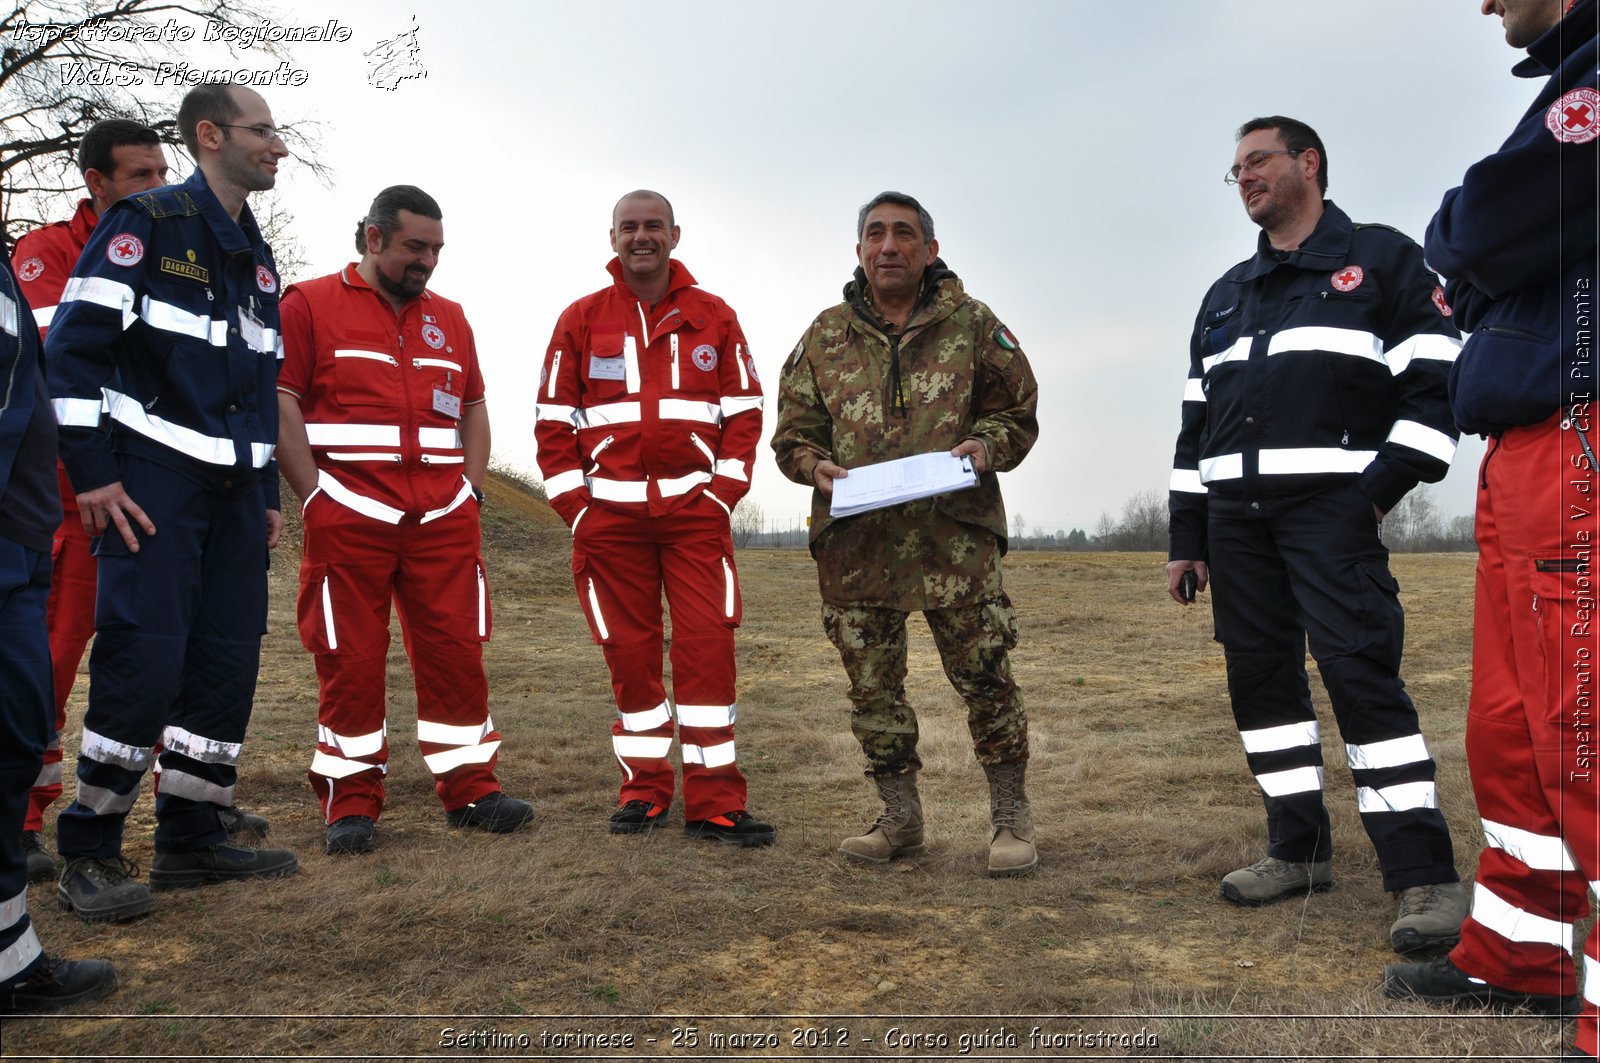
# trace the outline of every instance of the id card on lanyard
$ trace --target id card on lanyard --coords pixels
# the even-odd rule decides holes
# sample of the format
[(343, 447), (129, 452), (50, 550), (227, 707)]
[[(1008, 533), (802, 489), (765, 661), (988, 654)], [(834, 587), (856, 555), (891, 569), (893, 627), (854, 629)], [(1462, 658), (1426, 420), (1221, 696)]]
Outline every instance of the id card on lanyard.
[(438, 413), (454, 420), (459, 420), (461, 416), (462, 404), (461, 396), (452, 392), (452, 375), (447, 371), (445, 384), (442, 388), (436, 384), (433, 389), (433, 410)]

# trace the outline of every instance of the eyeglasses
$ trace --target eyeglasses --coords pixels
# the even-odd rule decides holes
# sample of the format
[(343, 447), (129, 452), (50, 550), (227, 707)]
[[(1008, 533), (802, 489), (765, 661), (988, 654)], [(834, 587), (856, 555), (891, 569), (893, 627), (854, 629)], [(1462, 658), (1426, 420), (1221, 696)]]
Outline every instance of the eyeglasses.
[(1237, 185), (1241, 173), (1258, 171), (1269, 157), (1281, 155), (1298, 156), (1305, 149), (1280, 149), (1276, 150), (1261, 150), (1253, 152), (1246, 156), (1242, 163), (1234, 165), (1223, 177), (1224, 183), (1229, 186)]
[(283, 143), (283, 137), (277, 129), (269, 125), (249, 126), (224, 123), (214, 123), (221, 128), (228, 129), (246, 129), (254, 133), (264, 142), (269, 143), (276, 142)]

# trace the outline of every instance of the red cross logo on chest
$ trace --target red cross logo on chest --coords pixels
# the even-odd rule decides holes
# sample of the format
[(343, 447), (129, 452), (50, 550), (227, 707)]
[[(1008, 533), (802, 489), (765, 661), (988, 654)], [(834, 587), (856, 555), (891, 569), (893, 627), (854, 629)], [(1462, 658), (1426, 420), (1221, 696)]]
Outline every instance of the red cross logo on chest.
[(135, 235), (124, 233), (113, 236), (107, 248), (108, 261), (120, 266), (133, 266), (142, 260), (144, 249), (141, 241)]
[(1364, 270), (1359, 266), (1349, 266), (1334, 273), (1331, 278), (1331, 285), (1340, 292), (1348, 293), (1360, 286), (1364, 279)]
[(1546, 112), (1544, 125), (1560, 143), (1580, 144), (1587, 143), (1600, 136), (1600, 92), (1592, 88), (1580, 88), (1570, 91), (1554, 102)]

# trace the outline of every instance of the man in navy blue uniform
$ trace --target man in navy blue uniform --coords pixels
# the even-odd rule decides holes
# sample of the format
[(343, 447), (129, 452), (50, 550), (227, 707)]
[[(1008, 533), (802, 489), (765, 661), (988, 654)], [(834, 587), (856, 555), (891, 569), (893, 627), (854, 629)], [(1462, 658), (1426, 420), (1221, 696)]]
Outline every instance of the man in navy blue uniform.
[[(151, 886), (158, 890), (293, 873), (298, 864), (289, 850), (248, 848), (231, 842), (220, 814), (233, 805), (237, 763), (251, 710), (266, 615), (266, 558), (282, 527), (273, 452), (277, 434), (276, 371), (280, 354), (277, 269), (246, 202), (250, 193), (273, 187), (279, 160), (288, 154), (264, 99), (247, 88), (204, 84), (188, 93), (179, 109), (178, 127), (199, 167), (189, 181), (122, 200), (102, 216), (63, 295), (47, 339), (47, 363), (63, 458), (86, 530), (94, 537), (99, 588), (88, 700), (77, 767), (78, 797), (58, 818), (57, 839), (64, 866), (57, 895), (85, 921), (122, 921), (151, 911), (155, 901), (122, 853), (124, 823), (157, 741), (163, 746)], [(110, 432), (100, 430), (102, 404), (109, 414)]]
[(21, 832), (31, 789), (55, 730), (49, 646), (45, 623), (54, 528), (62, 511), (54, 470), (55, 428), (44, 383), (36, 322), (20, 294), (5, 248), (0, 244), (0, 413), (0, 1014), (48, 1010), (111, 993), (117, 985), (114, 968), (104, 960), (67, 961), (44, 954), (26, 909), (27, 867)]
[(1195, 327), (1171, 484), (1169, 594), (1183, 605), (1216, 574), (1213, 597), (1214, 636), (1224, 647), (1233, 712), (1268, 814), (1267, 856), (1222, 878), (1222, 897), (1241, 905), (1259, 905), (1332, 885), (1332, 853), (1319, 730), (1304, 665), (1307, 643), (1323, 677), (1356, 785), (1359, 811), (1382, 867), (1384, 888), (1399, 895), (1399, 913), (1389, 935), (1396, 951), (1412, 952), (1454, 945), (1467, 906), (1435, 787), (1435, 767), (1399, 673), (1404, 616), (1377, 527), (1384, 514), (1420, 482), (1436, 482), (1446, 474), (1457, 442), (1446, 399), (1446, 374), (1460, 346), (1436, 281), (1415, 243), (1387, 226), (1356, 224), (1326, 196), (1328, 153), (1313, 128), (1289, 117), (1254, 118), (1240, 128), (1234, 162), (1224, 181), (1237, 187), (1248, 216), (1262, 229), (1255, 255), (1229, 270), (1208, 292)]
[[(1564, 1014), (1578, 1010), (1574, 923), (1588, 913), (1590, 887), (1600, 879), (1600, 764), (1596, 760), (1596, 679), (1599, 654), (1592, 550), (1600, 540), (1595, 334), (1600, 221), (1600, 8), (1594, 0), (1482, 0), (1482, 14), (1501, 16), (1507, 43), (1529, 53), (1513, 74), (1548, 79), (1500, 150), (1473, 165), (1445, 197), (1426, 234), (1427, 259), (1446, 277), (1446, 298), (1469, 336), (1449, 380), (1453, 414), (1463, 430), (1492, 436), (1480, 472), (1475, 526), (1479, 548), (1466, 750), (1486, 845), (1480, 857), (1470, 916), (1451, 955), (1429, 964), (1393, 965), (1386, 971), (1384, 991), (1391, 997), (1453, 1004), (1470, 1003)], [(1600, 996), (1600, 941), (1592, 928), (1585, 944), (1576, 1058), (1595, 1057)]]

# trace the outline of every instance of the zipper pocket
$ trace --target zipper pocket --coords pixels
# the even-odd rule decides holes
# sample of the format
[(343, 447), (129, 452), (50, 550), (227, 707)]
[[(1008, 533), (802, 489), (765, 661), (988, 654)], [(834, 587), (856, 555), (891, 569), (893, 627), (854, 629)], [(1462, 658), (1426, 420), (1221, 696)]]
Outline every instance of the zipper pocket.
[(691, 432), (690, 437), (692, 442), (705, 456), (708, 462), (710, 462), (714, 472), (715, 466), (715, 454), (700, 438), (697, 433)]

